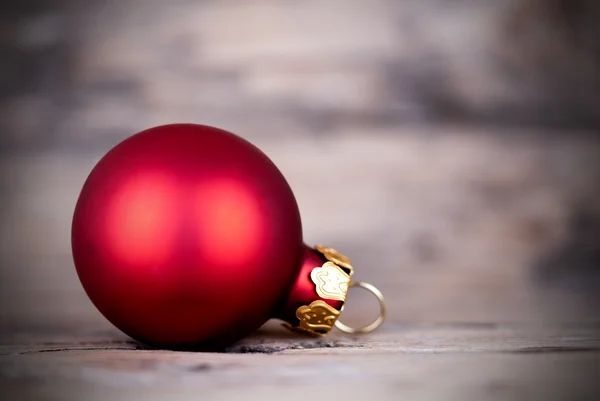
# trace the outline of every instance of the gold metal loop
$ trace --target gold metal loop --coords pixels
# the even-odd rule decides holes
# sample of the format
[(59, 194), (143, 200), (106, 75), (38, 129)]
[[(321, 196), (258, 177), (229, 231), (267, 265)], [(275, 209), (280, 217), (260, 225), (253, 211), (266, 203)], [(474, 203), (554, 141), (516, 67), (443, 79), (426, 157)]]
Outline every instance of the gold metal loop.
[(370, 324), (366, 326), (359, 328), (352, 328), (344, 324), (338, 319), (335, 323), (335, 327), (340, 330), (346, 333), (351, 334), (364, 334), (369, 333), (373, 331), (379, 327), (383, 322), (385, 318), (386, 311), (386, 307), (384, 297), (382, 293), (374, 286), (368, 283), (362, 282), (350, 282), (348, 287), (360, 287), (365, 289), (373, 294), (377, 299), (379, 303), (380, 309), (380, 313), (377, 319)]

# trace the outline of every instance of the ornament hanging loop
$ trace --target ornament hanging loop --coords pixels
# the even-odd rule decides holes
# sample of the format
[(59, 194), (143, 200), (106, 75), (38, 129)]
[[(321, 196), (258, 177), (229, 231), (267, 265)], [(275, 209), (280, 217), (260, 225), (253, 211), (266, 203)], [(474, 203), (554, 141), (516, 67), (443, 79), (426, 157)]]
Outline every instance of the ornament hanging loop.
[(372, 332), (380, 326), (385, 319), (386, 311), (386, 307), (384, 297), (380, 290), (368, 283), (362, 282), (349, 282), (349, 288), (354, 287), (359, 287), (365, 289), (374, 295), (378, 299), (380, 310), (379, 315), (375, 321), (363, 327), (357, 328), (353, 328), (346, 325), (339, 320), (335, 321), (335, 327), (341, 331), (350, 334), (364, 334)]

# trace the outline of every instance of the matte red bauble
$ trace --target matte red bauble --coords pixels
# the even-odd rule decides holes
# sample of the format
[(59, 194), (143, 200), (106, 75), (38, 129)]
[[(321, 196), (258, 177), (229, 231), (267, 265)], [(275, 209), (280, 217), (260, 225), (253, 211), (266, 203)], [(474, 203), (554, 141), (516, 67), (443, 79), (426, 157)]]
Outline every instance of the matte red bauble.
[(104, 156), (93, 169), (83, 187), (76, 206), (72, 227), (72, 246), (75, 265), (82, 284), (93, 303), (106, 318), (126, 334), (142, 342), (159, 347), (212, 349), (225, 346), (249, 334), (273, 316), (285, 320), (289, 328), (314, 335), (323, 335), (336, 323), (351, 282), (352, 268), (349, 260), (332, 249), (324, 247), (310, 248), (303, 244), (299, 210), (292, 191), (281, 173), (265, 154), (248, 142), (226, 131), (202, 125), (177, 124), (157, 127), (139, 133), (123, 141)]

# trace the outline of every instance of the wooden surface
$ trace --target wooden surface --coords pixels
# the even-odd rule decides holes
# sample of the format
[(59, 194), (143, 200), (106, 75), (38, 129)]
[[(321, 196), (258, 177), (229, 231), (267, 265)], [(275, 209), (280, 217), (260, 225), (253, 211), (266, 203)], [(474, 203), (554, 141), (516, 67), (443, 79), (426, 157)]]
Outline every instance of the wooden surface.
[(305, 400), (309, 399), (362, 400), (588, 400), (597, 399), (599, 393), (600, 333), (597, 325), (574, 325), (558, 327), (537, 327), (524, 325), (453, 324), (433, 325), (388, 325), (372, 335), (353, 337), (335, 333), (322, 340), (314, 340), (283, 331), (273, 325), (265, 327), (255, 335), (221, 353), (176, 352), (145, 349), (112, 329), (96, 331), (88, 327), (88, 334), (73, 335), (69, 332), (41, 333), (22, 333), (21, 340), (4, 343), (0, 349), (0, 386), (3, 400), (219, 400)]

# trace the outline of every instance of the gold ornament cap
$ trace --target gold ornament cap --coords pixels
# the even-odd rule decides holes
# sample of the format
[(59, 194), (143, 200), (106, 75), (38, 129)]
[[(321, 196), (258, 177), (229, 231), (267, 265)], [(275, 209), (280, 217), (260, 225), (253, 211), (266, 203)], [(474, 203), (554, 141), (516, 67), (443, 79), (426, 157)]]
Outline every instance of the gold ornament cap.
[[(317, 244), (314, 248), (305, 247), (303, 265), (286, 303), (279, 310), (277, 316), (288, 322), (283, 325), (291, 330), (315, 336), (325, 336), (334, 326), (344, 332), (353, 334), (358, 333), (368, 333), (379, 327), (384, 321), (386, 309), (383, 294), (375, 287), (367, 283), (352, 281), (354, 270), (350, 259), (332, 248)], [(339, 321), (339, 317), (344, 308), (348, 292), (351, 287), (361, 287), (371, 292), (378, 299), (380, 307), (380, 313), (377, 319), (367, 326), (359, 328), (352, 328)]]

